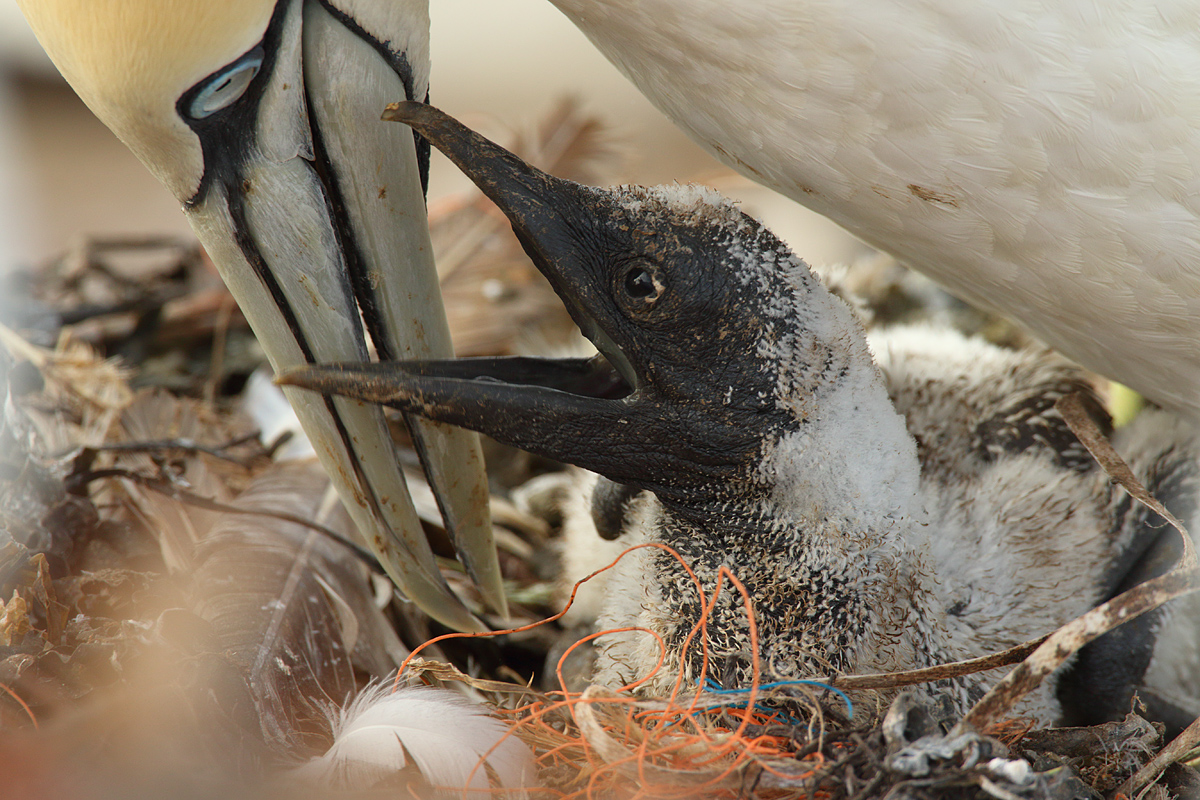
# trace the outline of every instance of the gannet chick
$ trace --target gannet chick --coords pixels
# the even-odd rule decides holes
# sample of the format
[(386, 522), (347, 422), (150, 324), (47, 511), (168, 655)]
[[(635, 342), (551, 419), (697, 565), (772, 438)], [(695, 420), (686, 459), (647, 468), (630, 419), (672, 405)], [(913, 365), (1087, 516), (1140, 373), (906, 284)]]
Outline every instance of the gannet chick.
[[(308, 368), (281, 376), (282, 382), (379, 402), (486, 433), (501, 441), (594, 471), (615, 482), (650, 492), (628, 542), (658, 542), (677, 550), (710, 593), (723, 566), (744, 582), (755, 607), (764, 677), (780, 678), (911, 669), (987, 654), (1049, 632), (1102, 600), (1147, 548), (1144, 515), (1115, 498), (1105, 476), (1073, 450), (1051, 407), (1056, 394), (1089, 387), (1076, 370), (1059, 364), (1029, 364), (983, 349), (956, 359), (960, 368), (989, 359), (993, 365), (965, 378), (927, 379), (928, 368), (883, 349), (898, 397), (894, 401), (857, 318), (770, 231), (710, 190), (692, 187), (594, 189), (544, 175), (430, 107), (404, 103), (395, 113), (458, 164), (507, 215), (526, 250), (606, 360), (477, 359)], [(640, 690), (665, 695), (681, 670), (688, 686), (700, 679), (701, 648), (681, 653), (682, 642), (701, 617), (701, 598), (677, 562), (661, 550), (641, 549), (627, 556), (609, 589), (603, 625), (649, 627), (667, 646), (665, 667)], [(727, 687), (745, 687), (751, 680), (751, 644), (742, 600), (728, 586), (708, 621), (709, 675)], [(654, 638), (633, 631), (606, 637), (597, 680), (617, 686), (644, 676), (659, 656)], [(942, 683), (962, 712), (999, 676), (985, 672)], [(1060, 716), (1053, 683), (1047, 683), (1017, 710), (1048, 722)], [(895, 402), (919, 405), (906, 420)]]

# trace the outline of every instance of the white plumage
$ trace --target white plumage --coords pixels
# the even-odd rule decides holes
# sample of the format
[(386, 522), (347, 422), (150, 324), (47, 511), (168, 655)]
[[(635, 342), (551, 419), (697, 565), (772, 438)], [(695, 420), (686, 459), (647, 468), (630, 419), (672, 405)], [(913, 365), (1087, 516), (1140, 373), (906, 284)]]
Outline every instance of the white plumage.
[(511, 734), (511, 729), (479, 706), (450, 691), (423, 687), (402, 688), (393, 692), (390, 681), (367, 687), (337, 715), (333, 729), (335, 741), (328, 751), (296, 770), (295, 776), (340, 789), (369, 789), (412, 768), (429, 787), (446, 790), (446, 795), (461, 796), (462, 789), (471, 789), (470, 796), (491, 796), (489, 788), (513, 790), (501, 796), (525, 796), (523, 789), (534, 785), (536, 773), (531, 752), (525, 744)]
[(1045, 0), (1038, 2), (934, 0), (801, 0), (551, 0), (668, 116), (725, 163), (829, 217), (869, 243), (902, 259), (977, 305), (1012, 316), (1062, 353), (1169, 406), (1200, 415), (1200, 176), (1200, 4), (1190, 0)]

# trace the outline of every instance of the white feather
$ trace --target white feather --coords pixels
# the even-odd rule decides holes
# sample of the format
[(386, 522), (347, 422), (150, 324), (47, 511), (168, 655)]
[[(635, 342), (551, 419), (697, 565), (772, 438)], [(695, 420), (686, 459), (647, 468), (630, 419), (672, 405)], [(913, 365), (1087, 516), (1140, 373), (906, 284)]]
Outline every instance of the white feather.
[[(527, 796), (521, 789), (534, 785), (536, 772), (532, 755), (527, 746), (509, 732), (509, 727), (482, 708), (447, 690), (425, 687), (406, 687), (393, 692), (389, 681), (367, 687), (339, 713), (333, 725), (334, 742), (327, 752), (295, 770), (295, 776), (337, 788), (368, 789), (408, 768), (415, 768), (430, 786), (455, 790), (468, 789), (491, 795), (489, 788), (511, 789), (513, 797)], [(489, 776), (497, 783), (490, 787)]]
[(316, 452), (304, 432), (294, 411), (280, 388), (274, 384), (266, 369), (260, 369), (252, 373), (247, 383), (243, 396), (243, 408), (254, 420), (261, 432), (260, 437), (265, 444), (272, 443), (285, 433), (292, 433), (291, 437), (274, 453), (277, 461), (312, 458), (316, 456)]

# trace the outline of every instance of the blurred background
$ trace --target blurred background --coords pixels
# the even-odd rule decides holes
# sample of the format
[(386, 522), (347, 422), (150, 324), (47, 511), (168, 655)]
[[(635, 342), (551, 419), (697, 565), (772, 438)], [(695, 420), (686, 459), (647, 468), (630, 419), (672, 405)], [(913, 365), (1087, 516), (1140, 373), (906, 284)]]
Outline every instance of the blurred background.
[[(565, 97), (574, 97), (607, 127), (620, 156), (614, 173), (620, 181), (646, 184), (696, 181), (710, 184), (743, 201), (743, 208), (763, 219), (813, 265), (846, 262), (867, 252), (865, 247), (828, 222), (721, 166), (668, 122), (546, 0), (432, 0), (433, 102), (493, 137), (535, 123)], [(175, 201), (71, 92), (38, 46), (13, 0), (0, 0), (0, 270), (34, 265), (59, 254), (85, 237), (102, 238), (189, 233)], [(432, 167), (430, 203), (467, 188), (467, 181), (442, 159)]]

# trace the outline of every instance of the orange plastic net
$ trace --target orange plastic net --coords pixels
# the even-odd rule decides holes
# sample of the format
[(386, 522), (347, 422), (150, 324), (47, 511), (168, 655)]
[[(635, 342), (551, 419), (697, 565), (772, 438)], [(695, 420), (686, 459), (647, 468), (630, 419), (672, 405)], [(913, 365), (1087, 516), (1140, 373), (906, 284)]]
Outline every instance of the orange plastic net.
[[(759, 700), (769, 692), (763, 687), (754, 608), (746, 588), (728, 568), (720, 568), (710, 595), (685, 560), (671, 547), (654, 542), (629, 548), (610, 564), (577, 582), (563, 611), (535, 623), (510, 630), (475, 634), (448, 634), (434, 638), (417, 648), (401, 667), (397, 682), (421, 649), (446, 639), (516, 633), (555, 621), (567, 613), (581, 584), (612, 567), (633, 550), (656, 547), (674, 557), (691, 578), (702, 602), (700, 617), (683, 642), (677, 661), (680, 665), (669, 697), (650, 699), (637, 696), (637, 689), (662, 671), (667, 649), (660, 635), (646, 628), (606, 630), (583, 638), (565, 651), (556, 666), (560, 686), (564, 686), (562, 664), (576, 648), (597, 637), (626, 630), (641, 631), (656, 640), (660, 656), (651, 671), (634, 682), (615, 691), (593, 686), (582, 692), (557, 691), (537, 696), (536, 700), (497, 712), (511, 724), (510, 732), (532, 747), (544, 786), (494, 791), (560, 798), (648, 798), (739, 797), (750, 791), (761, 798), (822, 797), (814, 790), (817, 777), (826, 760), (819, 748), (801, 752), (802, 741), (763, 730), (788, 729), (779, 712), (760, 706)], [(700, 650), (699, 687), (705, 687), (709, 664), (706, 624), (727, 584), (740, 595), (749, 626), (752, 678), (749, 688), (738, 690), (734, 708), (724, 692), (696, 691), (685, 683), (683, 663), (692, 646)], [(480, 770), (490, 751), (475, 768)]]

